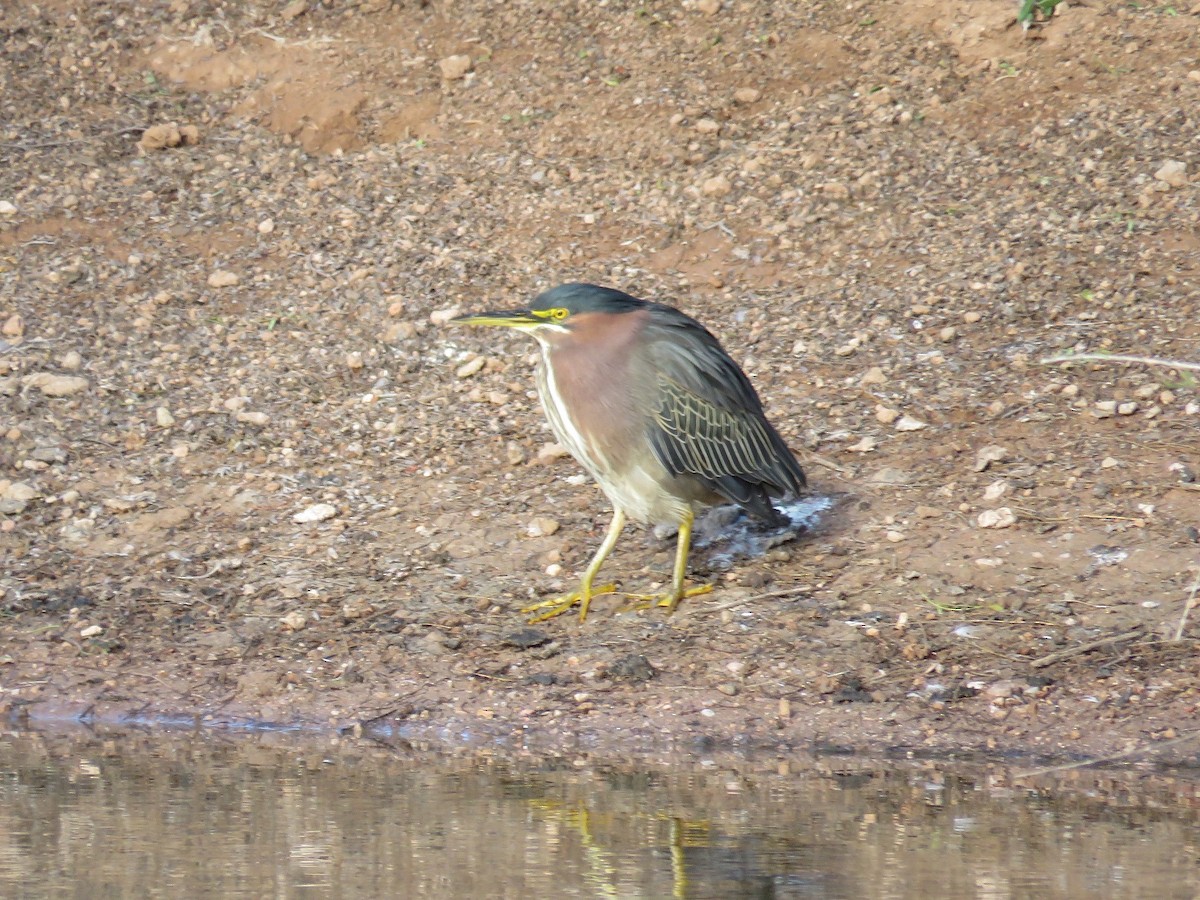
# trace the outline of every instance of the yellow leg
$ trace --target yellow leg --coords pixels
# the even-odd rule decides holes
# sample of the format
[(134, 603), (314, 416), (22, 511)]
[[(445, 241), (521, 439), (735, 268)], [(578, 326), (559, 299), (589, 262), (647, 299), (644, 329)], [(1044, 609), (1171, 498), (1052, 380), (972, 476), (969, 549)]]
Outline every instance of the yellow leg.
[[(689, 509), (685, 514), (678, 527), (677, 546), (672, 578), (672, 586), (670, 591), (660, 595), (627, 595), (653, 606), (665, 607), (672, 613), (681, 599), (708, 593), (714, 589), (709, 583), (689, 588), (684, 588), (694, 515)], [(646, 608), (636, 603), (634, 608)]]
[(563, 596), (544, 601), (522, 609), (524, 613), (539, 613), (529, 620), (530, 624), (548, 620), (562, 614), (576, 604), (580, 604), (580, 622), (585, 620), (592, 597), (597, 594), (610, 593), (615, 590), (615, 585), (607, 584), (593, 589), (593, 582), (603, 564), (614, 548), (626, 522), (624, 511), (614, 508), (614, 514), (601, 544), (585, 571), (579, 589)]

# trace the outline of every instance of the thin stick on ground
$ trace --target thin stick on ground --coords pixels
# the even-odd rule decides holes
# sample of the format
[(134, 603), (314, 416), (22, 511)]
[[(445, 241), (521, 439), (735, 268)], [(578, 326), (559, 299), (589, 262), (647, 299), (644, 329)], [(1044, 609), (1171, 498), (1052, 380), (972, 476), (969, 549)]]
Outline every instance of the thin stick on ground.
[(1181, 369), (1196, 371), (1200, 371), (1200, 363), (1196, 363), (1135, 355), (1127, 355), (1100, 353), (1067, 353), (1044, 358), (1040, 361), (1042, 365), (1066, 362), (1092, 361), (1099, 362), (1130, 363)]
[(1200, 590), (1200, 573), (1191, 587), (1189, 596), (1186, 602), (1179, 622), (1175, 631), (1174, 638), (1175, 642), (1181, 640), (1185, 628), (1189, 613)]

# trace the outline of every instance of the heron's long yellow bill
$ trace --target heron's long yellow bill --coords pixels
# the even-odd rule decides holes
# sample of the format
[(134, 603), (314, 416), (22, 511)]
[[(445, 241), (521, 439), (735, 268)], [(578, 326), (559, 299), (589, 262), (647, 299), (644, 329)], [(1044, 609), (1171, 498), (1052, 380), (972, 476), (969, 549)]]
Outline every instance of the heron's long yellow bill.
[(536, 315), (528, 309), (522, 310), (490, 311), (468, 314), (456, 317), (450, 321), (455, 324), (509, 327), (521, 329), (529, 328), (545, 324), (545, 319)]

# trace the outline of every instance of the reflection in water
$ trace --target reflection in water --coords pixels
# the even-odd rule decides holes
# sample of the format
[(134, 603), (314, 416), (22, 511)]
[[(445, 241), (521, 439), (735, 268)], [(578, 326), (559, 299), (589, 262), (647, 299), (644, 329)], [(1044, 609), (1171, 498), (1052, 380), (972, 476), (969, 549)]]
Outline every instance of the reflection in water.
[(585, 763), (516, 768), (485, 760), (407, 760), (375, 748), (338, 741), (326, 747), (270, 736), (223, 742), (214, 736), (83, 738), (0, 735), (0, 897), (22, 897), (690, 897), (891, 898), (1194, 897), (1200, 895), (1200, 817), (1194, 808), (1195, 782), (1160, 776), (1075, 774), (1058, 794), (1005, 787), (995, 772), (966, 775), (925, 763), (882, 769), (854, 760), (807, 760), (807, 771), (789, 775), (785, 764), (701, 760), (663, 771)]

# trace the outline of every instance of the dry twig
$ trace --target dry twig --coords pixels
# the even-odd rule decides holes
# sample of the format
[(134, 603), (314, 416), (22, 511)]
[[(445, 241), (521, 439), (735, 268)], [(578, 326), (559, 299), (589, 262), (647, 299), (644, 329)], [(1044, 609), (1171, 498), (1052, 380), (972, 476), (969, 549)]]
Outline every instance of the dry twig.
[(1098, 353), (1067, 353), (1044, 358), (1040, 361), (1043, 365), (1066, 362), (1092, 361), (1099, 362), (1132, 363), (1196, 371), (1200, 371), (1200, 363), (1195, 363), (1144, 356)]

